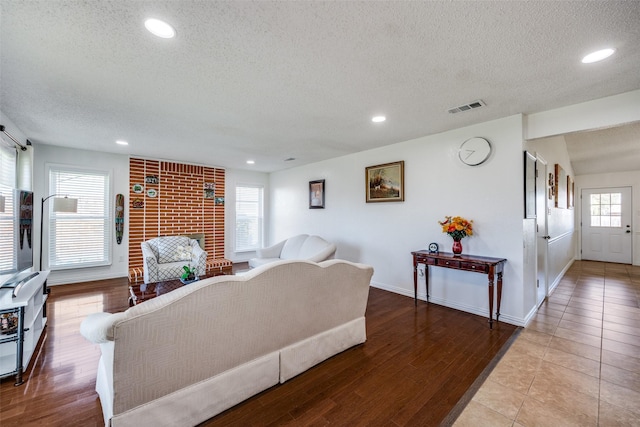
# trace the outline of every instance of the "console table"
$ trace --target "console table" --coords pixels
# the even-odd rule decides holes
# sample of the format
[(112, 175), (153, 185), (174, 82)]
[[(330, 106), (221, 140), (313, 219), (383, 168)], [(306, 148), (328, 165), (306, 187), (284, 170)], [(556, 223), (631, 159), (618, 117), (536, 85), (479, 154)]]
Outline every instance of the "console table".
[(488, 278), (489, 316), (489, 325), (492, 329), (493, 321), (494, 279), (497, 275), (497, 302), (496, 321), (499, 320), (501, 300), (503, 268), (507, 260), (502, 258), (498, 258), (470, 255), (456, 255), (446, 252), (431, 252), (424, 250), (412, 252), (413, 257), (414, 275), (414, 302), (417, 306), (417, 278), (418, 264), (425, 264), (425, 275), (427, 302), (429, 301), (429, 291), (428, 270), (429, 266), (434, 266), (486, 274)]

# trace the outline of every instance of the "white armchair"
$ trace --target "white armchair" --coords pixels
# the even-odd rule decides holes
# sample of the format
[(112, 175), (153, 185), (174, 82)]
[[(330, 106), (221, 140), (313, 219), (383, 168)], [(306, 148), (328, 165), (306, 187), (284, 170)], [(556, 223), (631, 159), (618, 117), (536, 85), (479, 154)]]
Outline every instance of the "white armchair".
[(249, 267), (253, 268), (280, 260), (306, 260), (316, 262), (320, 262), (334, 257), (336, 250), (336, 245), (325, 240), (318, 236), (313, 235), (301, 234), (280, 242), (272, 246), (257, 250), (257, 257), (249, 260)]
[(167, 236), (151, 239), (141, 243), (143, 257), (144, 283), (150, 283), (179, 278), (184, 271), (183, 268), (186, 264), (195, 269), (198, 276), (205, 274), (207, 253), (199, 245), (197, 240), (191, 239), (185, 236)]

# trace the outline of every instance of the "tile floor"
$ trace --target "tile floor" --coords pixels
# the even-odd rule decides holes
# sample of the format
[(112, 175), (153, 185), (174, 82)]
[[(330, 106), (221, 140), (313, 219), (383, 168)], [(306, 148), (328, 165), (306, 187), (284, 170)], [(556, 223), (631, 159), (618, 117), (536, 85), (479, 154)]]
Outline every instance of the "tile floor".
[(508, 426), (640, 426), (640, 267), (627, 265), (576, 260), (531, 322), (520, 334), (455, 422), (456, 427)]

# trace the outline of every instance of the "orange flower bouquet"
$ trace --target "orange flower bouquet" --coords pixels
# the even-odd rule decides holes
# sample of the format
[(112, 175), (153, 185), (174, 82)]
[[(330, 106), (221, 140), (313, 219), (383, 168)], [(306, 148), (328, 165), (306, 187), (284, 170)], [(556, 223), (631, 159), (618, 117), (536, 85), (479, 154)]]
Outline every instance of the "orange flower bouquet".
[(446, 233), (452, 237), (454, 241), (460, 241), (462, 238), (473, 235), (473, 220), (469, 221), (459, 216), (451, 217), (453, 216), (447, 216), (444, 221), (438, 221), (442, 228), (443, 233)]

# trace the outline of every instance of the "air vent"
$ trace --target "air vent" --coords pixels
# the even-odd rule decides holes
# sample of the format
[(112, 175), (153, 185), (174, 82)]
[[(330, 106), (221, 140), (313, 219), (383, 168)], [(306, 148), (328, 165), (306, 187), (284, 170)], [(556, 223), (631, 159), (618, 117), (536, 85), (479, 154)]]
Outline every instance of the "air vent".
[(293, 157), (289, 157), (289, 158), (284, 159), (285, 162), (292, 161), (296, 160), (297, 159)]
[(448, 112), (452, 114), (458, 113), (464, 111), (466, 111), (482, 107), (486, 105), (482, 100), (475, 100), (473, 102), (449, 109)]

